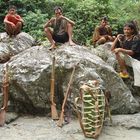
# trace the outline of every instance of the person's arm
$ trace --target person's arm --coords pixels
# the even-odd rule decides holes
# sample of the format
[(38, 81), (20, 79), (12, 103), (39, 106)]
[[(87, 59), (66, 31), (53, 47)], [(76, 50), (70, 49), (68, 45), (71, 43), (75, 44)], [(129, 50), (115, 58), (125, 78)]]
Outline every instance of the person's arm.
[(99, 26), (95, 28), (92, 39), (93, 41), (94, 42), (95, 42), (100, 39), (101, 35), (100, 37), (99, 28)]
[(114, 50), (116, 47), (116, 45), (118, 41), (118, 37), (116, 37), (111, 47), (111, 51), (115, 51)]
[(109, 25), (105, 28), (107, 28), (108, 34), (110, 36), (112, 36), (112, 29)]
[(71, 24), (73, 27), (75, 24), (75, 22), (66, 17), (61, 15), (61, 18), (65, 19), (65, 20)]
[(20, 17), (22, 16), (16, 15), (15, 17), (17, 21), (24, 23), (24, 20)]
[(8, 19), (8, 15), (6, 15), (4, 19), (4, 23), (11, 24), (12, 26), (16, 26), (15, 25), (14, 23), (9, 21)]
[(55, 20), (54, 16), (53, 18), (52, 18), (47, 22), (45, 23), (44, 28), (49, 27), (52, 25)]
[(117, 48), (113, 50), (115, 51), (113, 52), (117, 53), (121, 52), (125, 54), (127, 54), (131, 56), (134, 55), (134, 51), (133, 50), (129, 50), (121, 48)]
[(111, 47), (111, 51), (114, 51), (115, 48), (122, 48), (124, 46), (121, 46), (122, 44), (123, 39), (124, 41), (124, 35), (122, 34), (118, 34), (113, 43)]

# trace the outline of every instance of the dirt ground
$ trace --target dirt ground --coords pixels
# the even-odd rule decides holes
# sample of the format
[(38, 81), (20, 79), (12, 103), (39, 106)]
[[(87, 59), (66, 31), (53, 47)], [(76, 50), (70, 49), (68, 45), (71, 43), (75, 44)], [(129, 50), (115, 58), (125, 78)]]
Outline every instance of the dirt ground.
[[(69, 124), (65, 125), (61, 128), (57, 126), (57, 122), (54, 121), (49, 118), (45, 117), (44, 117), (23, 116), (17, 119), (9, 124), (6, 124), (2, 127), (0, 127), (0, 140), (92, 140), (89, 138), (85, 138), (81, 130), (78, 120), (74, 119)], [(140, 114), (137, 114), (139, 115), (135, 116), (133, 116), (139, 120), (131, 119), (133, 117), (123, 116), (112, 117), (114, 122), (112, 126), (111, 127), (110, 122), (105, 123), (104, 127), (103, 127), (101, 135), (98, 138), (98, 140), (140, 140), (140, 131), (139, 126), (140, 126), (136, 121), (139, 121)], [(134, 121), (137, 123), (136, 124), (132, 122)], [(131, 120), (131, 122), (129, 121), (127, 120)]]

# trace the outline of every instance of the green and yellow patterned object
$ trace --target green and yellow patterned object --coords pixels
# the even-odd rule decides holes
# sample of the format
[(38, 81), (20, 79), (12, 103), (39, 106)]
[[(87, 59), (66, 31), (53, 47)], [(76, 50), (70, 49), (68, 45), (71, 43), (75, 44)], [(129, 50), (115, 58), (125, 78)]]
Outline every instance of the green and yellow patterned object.
[(85, 84), (83, 84), (80, 88), (80, 97), (75, 100), (77, 111), (78, 116), (80, 124), (81, 127), (85, 136), (88, 137), (96, 138), (100, 135), (102, 128), (104, 119), (105, 109), (105, 98), (104, 94), (97, 81), (93, 80), (95, 81), (89, 81)]

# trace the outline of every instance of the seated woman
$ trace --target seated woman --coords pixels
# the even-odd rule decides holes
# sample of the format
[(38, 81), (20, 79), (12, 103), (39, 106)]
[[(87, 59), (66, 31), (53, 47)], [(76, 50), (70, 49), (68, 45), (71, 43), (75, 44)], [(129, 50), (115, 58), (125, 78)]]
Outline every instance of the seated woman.
[(103, 44), (108, 41), (113, 41), (114, 39), (114, 37), (112, 35), (112, 30), (110, 26), (108, 25), (108, 21), (107, 17), (103, 17), (101, 20), (101, 21), (100, 25), (95, 28), (95, 31), (94, 31), (92, 40), (94, 45), (99, 44), (97, 45)]
[[(133, 70), (135, 69), (135, 65), (132, 64), (132, 60), (135, 59), (139, 60), (138, 63), (139, 66), (140, 64), (140, 40), (138, 34), (137, 36), (137, 31), (135, 25), (132, 23), (127, 23), (126, 25), (125, 23), (123, 30), (124, 34), (122, 35), (119, 34), (115, 40), (114, 41), (112, 45), (112, 46), (111, 50), (115, 53), (116, 57), (116, 59), (117, 59), (120, 66), (120, 71), (119, 75), (123, 78), (128, 78), (129, 76), (126, 66), (126, 65), (131, 66), (133, 66)], [(138, 74), (140, 71), (139, 69), (138, 73), (134, 73), (134, 77), (139, 76)]]

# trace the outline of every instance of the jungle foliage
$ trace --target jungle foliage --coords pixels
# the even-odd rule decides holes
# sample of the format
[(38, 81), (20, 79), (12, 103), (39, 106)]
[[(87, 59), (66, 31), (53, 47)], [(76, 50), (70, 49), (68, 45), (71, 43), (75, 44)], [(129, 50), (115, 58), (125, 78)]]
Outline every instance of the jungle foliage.
[(36, 38), (37, 39), (41, 40), (45, 39), (43, 30), (43, 26), (47, 20), (53, 16), (54, 16), (54, 13), (53, 8), (56, 6), (61, 6), (63, 9), (65, 17), (66, 16), (76, 22), (76, 24), (74, 28), (74, 39), (77, 43), (87, 45), (91, 43), (92, 34), (95, 27), (98, 24), (101, 17), (106, 16), (108, 17), (113, 30), (113, 34), (116, 35), (117, 33), (122, 31), (123, 24), (127, 22), (128, 20), (132, 20), (134, 19), (138, 21), (139, 24), (140, 20), (140, 17), (138, 16), (140, 11), (140, 1), (138, 0), (84, 0), (51, 0), (0, 0), (0, 22), (1, 20), (0, 28), (0, 32), (4, 32), (4, 27), (3, 20), (9, 6), (9, 5), (13, 5), (17, 6), (18, 13), (22, 16), (25, 21), (25, 24), (23, 30), (24, 31), (30, 34)]

